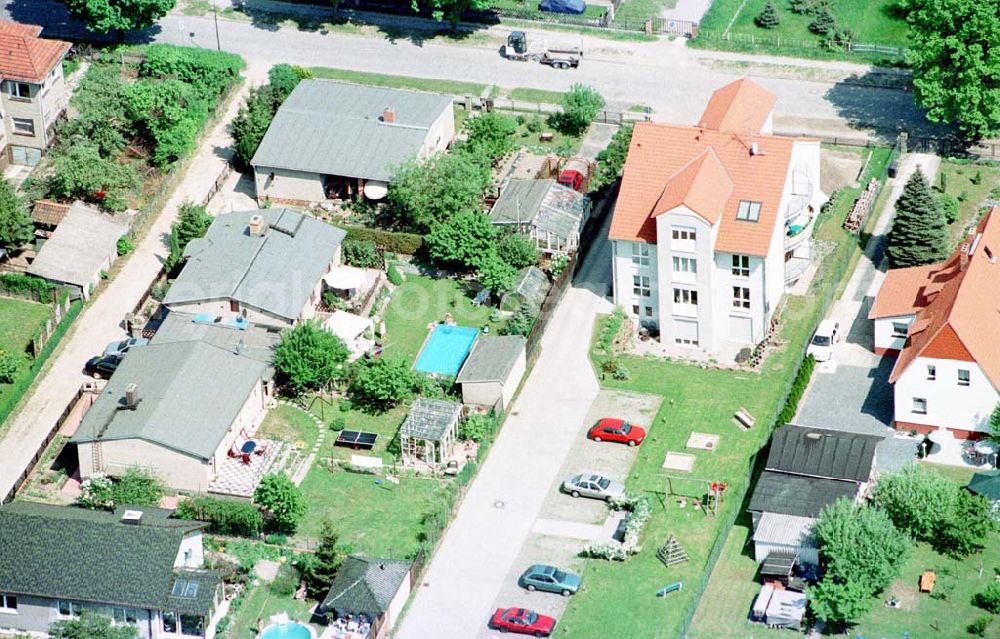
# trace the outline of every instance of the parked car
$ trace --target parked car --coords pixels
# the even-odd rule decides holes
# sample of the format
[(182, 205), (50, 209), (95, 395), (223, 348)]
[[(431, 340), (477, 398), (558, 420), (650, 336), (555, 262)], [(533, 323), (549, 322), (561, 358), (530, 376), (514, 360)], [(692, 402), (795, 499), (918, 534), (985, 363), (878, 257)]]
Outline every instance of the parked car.
[(119, 341), (115, 341), (108, 344), (104, 351), (104, 356), (123, 355), (134, 347), (144, 346), (148, 344), (150, 340), (143, 338), (131, 338)]
[(596, 442), (606, 441), (624, 443), (630, 446), (636, 446), (642, 443), (646, 436), (645, 429), (631, 424), (623, 420), (615, 418), (602, 418), (588, 431), (588, 437)]
[(561, 487), (564, 492), (569, 494), (573, 497), (586, 497), (611, 501), (624, 495), (625, 489), (623, 484), (598, 474), (592, 473), (583, 473), (574, 476), (564, 481)]
[(556, 622), (554, 618), (539, 614), (532, 610), (521, 608), (500, 608), (495, 611), (490, 621), (490, 626), (502, 633), (510, 632), (533, 635), (537, 637), (548, 637), (554, 629)]
[(817, 361), (822, 362), (832, 359), (834, 344), (840, 339), (839, 327), (839, 323), (833, 320), (824, 320), (819, 325), (807, 349), (807, 355), (812, 354)]
[(520, 577), (518, 582), (520, 586), (530, 591), (541, 591), (558, 593), (565, 597), (570, 596), (578, 591), (582, 580), (578, 575), (564, 571), (549, 565), (537, 564), (529, 567)]
[(84, 369), (86, 373), (92, 375), (95, 379), (108, 378), (115, 372), (122, 359), (122, 355), (113, 355), (109, 356), (97, 356), (93, 357), (86, 362)]

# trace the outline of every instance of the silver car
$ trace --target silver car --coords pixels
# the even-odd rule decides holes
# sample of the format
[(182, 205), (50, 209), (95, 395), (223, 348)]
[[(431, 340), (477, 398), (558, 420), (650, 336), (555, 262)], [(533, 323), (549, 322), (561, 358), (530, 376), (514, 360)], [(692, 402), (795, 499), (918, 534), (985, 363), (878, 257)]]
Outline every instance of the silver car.
[(624, 484), (610, 479), (601, 475), (592, 473), (583, 473), (574, 476), (564, 481), (561, 487), (562, 491), (569, 494), (573, 497), (585, 497), (610, 501), (610, 500), (621, 497), (625, 492)]

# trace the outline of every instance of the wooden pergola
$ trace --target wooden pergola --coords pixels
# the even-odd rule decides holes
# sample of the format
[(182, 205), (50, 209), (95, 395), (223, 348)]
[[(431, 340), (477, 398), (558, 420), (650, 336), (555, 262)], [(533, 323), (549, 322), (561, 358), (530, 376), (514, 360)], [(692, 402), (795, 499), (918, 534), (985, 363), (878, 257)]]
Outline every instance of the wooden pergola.
[(434, 467), (443, 464), (451, 453), (457, 433), (457, 428), (462, 412), (462, 404), (455, 402), (423, 398), (418, 398), (414, 403), (406, 419), (400, 429), (400, 443), (404, 464), (414, 464), (421, 463)]

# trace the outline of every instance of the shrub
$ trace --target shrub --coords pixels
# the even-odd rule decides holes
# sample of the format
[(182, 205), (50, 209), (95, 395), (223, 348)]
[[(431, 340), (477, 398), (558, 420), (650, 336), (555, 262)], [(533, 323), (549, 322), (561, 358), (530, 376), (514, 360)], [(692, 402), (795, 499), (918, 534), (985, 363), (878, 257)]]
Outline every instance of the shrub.
[(246, 502), (207, 496), (198, 496), (180, 502), (174, 514), (176, 518), (207, 521), (209, 525), (208, 531), (215, 534), (249, 537), (257, 537), (262, 533), (264, 521), (261, 512), (255, 505)]
[(163, 267), (169, 272), (182, 260), (184, 251), (187, 245), (191, 240), (204, 237), (213, 220), (204, 205), (195, 205), (189, 202), (185, 202), (180, 207), (177, 221), (171, 225), (171, 234), (169, 240), (169, 252)]
[(987, 585), (985, 589), (972, 597), (972, 604), (993, 614), (1000, 614), (1000, 582), (994, 581)]
[(808, 385), (815, 366), (815, 359), (810, 353), (802, 362), (791, 387), (787, 398), (782, 410), (777, 419), (777, 425), (782, 426), (792, 420), (796, 414), (798, 405)]
[(349, 389), (353, 401), (377, 412), (385, 411), (413, 397), (422, 384), (420, 376), (403, 360), (383, 357), (376, 359), (361, 359), (355, 365)]
[(149, 470), (137, 466), (133, 466), (115, 480), (112, 487), (112, 508), (124, 505), (147, 506), (156, 506), (166, 493), (166, 488), (162, 481)]
[(101, 473), (95, 473), (81, 482), (80, 488), (81, 492), (76, 501), (76, 504), (84, 508), (95, 510), (113, 510), (112, 481), (109, 477)]
[(381, 252), (373, 240), (354, 240), (346, 239), (343, 243), (343, 257), (345, 262), (350, 265), (361, 268), (380, 268), (383, 264)]
[(48, 190), (50, 195), (58, 199), (69, 200), (80, 199), (97, 204), (108, 211), (119, 212), (127, 209), (127, 197), (139, 187), (140, 180), (135, 168), (129, 164), (123, 164), (113, 159), (102, 157), (97, 147), (90, 143), (73, 144), (64, 152), (53, 153), (53, 173), (48, 182)]
[(983, 177), (981, 170), (977, 170), (974, 175), (970, 177), (970, 183), (974, 185), (981, 185)]
[(569, 256), (564, 253), (555, 253), (550, 260), (550, 270), (553, 278), (558, 279), (569, 263)]
[(403, 282), (403, 278), (398, 269), (395, 263), (390, 263), (388, 267), (387, 274), (387, 278), (390, 283), (394, 286), (400, 286)]
[(621, 175), (635, 125), (629, 124), (623, 124), (617, 130), (606, 147), (597, 155), (597, 166), (590, 184), (591, 190), (597, 190), (616, 181)]
[(294, 534), (305, 515), (307, 506), (301, 491), (288, 476), (282, 473), (272, 473), (264, 476), (254, 493), (253, 501), (270, 514), (268, 524), (274, 530), (281, 533)]
[(958, 220), (960, 209), (960, 204), (958, 198), (947, 193), (943, 193), (938, 195), (938, 202), (948, 224), (951, 224)]
[(600, 331), (596, 345), (596, 350), (602, 353), (608, 354), (612, 354), (615, 341), (626, 319), (625, 311), (620, 307), (616, 307), (612, 314), (602, 319)]
[(291, 597), (296, 591), (298, 587), (300, 578), (297, 570), (287, 564), (282, 564), (277, 573), (269, 588), (271, 594), (278, 597)]
[(497, 419), (490, 415), (480, 413), (476, 413), (469, 416), (459, 427), (459, 438), (466, 440), (472, 440), (478, 443), (491, 439), (496, 432), (499, 425)]
[(272, 88), (276, 96), (280, 96), (283, 101), (286, 97), (294, 90), (301, 80), (313, 78), (313, 73), (308, 69), (297, 65), (279, 64), (271, 68), (268, 74), (269, 84)]
[(16, 379), (26, 363), (25, 355), (0, 349), (0, 383), (5, 384), (10, 384)]
[(13, 186), (4, 179), (0, 179), (0, 248), (9, 250), (17, 249), (31, 241), (33, 234), (33, 223), (25, 205), (24, 199), (18, 195)]
[(250, 168), (250, 163), (266, 132), (282, 100), (268, 85), (250, 90), (244, 103), (231, 123), (230, 128), (234, 144), (233, 161), (238, 168), (245, 170)]
[(123, 256), (133, 251), (134, 247), (133, 243), (127, 235), (123, 235), (117, 242), (116, 249), (118, 255)]
[(184, 47), (162, 44), (153, 44), (145, 48), (145, 59), (140, 66), (141, 77), (174, 78), (196, 87), (202, 94), (218, 96), (235, 83), (245, 65), (241, 57), (234, 54), (193, 47)]
[(467, 140), (455, 150), (459, 151), (473, 154), (492, 164), (513, 150), (516, 146), (513, 137), (518, 125), (515, 119), (496, 111), (483, 112), (480, 116), (466, 120), (465, 125), (468, 136)]
[(415, 233), (396, 232), (355, 226), (337, 225), (347, 232), (345, 240), (363, 241), (368, 240), (373, 242), (382, 250), (398, 254), (413, 255), (420, 251), (423, 245), (423, 236)]
[(773, 29), (780, 25), (780, 18), (776, 8), (771, 0), (768, 0), (763, 9), (755, 18), (754, 21), (757, 26), (764, 29)]
[(621, 498), (613, 500), (608, 504), (612, 510), (625, 511), (630, 513), (626, 522), (623, 541), (595, 542), (588, 545), (581, 552), (582, 556), (609, 560), (622, 561), (641, 551), (640, 540), (642, 532), (651, 517), (652, 513), (648, 499), (644, 496), (632, 495), (627, 494)]
[(985, 636), (986, 631), (992, 619), (989, 615), (983, 615), (978, 617), (966, 627), (968, 633), (981, 637)]
[(329, 426), (332, 431), (339, 431), (343, 430), (346, 426), (346, 419), (343, 415), (339, 415), (332, 418)]
[(591, 87), (580, 83), (574, 83), (568, 92), (564, 94), (562, 105), (562, 112), (554, 115), (550, 120), (553, 127), (566, 134), (577, 136), (583, 133), (605, 105), (605, 101), (601, 94)]
[(126, 114), (138, 133), (154, 145), (151, 161), (155, 166), (165, 167), (195, 150), (198, 134), (209, 118), (210, 104), (197, 87), (179, 80), (142, 79), (126, 86), (123, 93)]
[(516, 335), (527, 336), (530, 332), (535, 322), (536, 316), (534, 308), (528, 304), (521, 304), (506, 325), (502, 327), (500, 333), (504, 335)]
[(504, 236), (497, 246), (497, 251), (500, 258), (518, 270), (538, 264), (539, 252), (534, 241), (526, 235), (519, 233), (511, 233)]
[(10, 293), (19, 294), (34, 294), (40, 300), (49, 300), (55, 287), (48, 281), (34, 276), (20, 273), (5, 273), (0, 275), (0, 288)]
[(544, 123), (541, 117), (537, 115), (533, 115), (530, 119), (527, 120), (526, 127), (527, 131), (531, 133), (538, 133), (542, 131), (544, 127)]

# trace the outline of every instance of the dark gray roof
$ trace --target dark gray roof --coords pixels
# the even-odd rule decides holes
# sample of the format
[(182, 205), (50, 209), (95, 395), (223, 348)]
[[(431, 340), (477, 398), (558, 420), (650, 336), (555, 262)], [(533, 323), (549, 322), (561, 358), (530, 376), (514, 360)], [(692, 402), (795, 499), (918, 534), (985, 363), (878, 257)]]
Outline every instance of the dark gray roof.
[(174, 574), (165, 601), (165, 608), (175, 611), (179, 614), (204, 614), (212, 610), (214, 606), (215, 593), (221, 582), (221, 577), (219, 573), (213, 571), (197, 570), (177, 570)]
[(858, 485), (852, 482), (818, 478), (767, 471), (763, 471), (760, 476), (754, 489), (748, 507), (748, 511), (767, 512), (813, 518), (818, 517), (823, 507), (831, 504), (841, 497), (853, 497), (857, 495)]
[(496, 224), (528, 224), (562, 238), (568, 238), (579, 231), (587, 212), (588, 200), (584, 195), (553, 180), (511, 179), (490, 211), (490, 218)]
[(416, 399), (407, 417), (400, 428), (400, 436), (433, 441), (440, 441), (450, 428), (454, 427), (461, 415), (462, 405), (456, 402), (425, 398), (421, 397)]
[(343, 563), (335, 578), (327, 595), (322, 604), (324, 610), (336, 610), (357, 613), (366, 613), (376, 617), (387, 611), (390, 603), (399, 590), (411, 567), (411, 563), (407, 561), (368, 558), (360, 556), (350, 556)]
[(162, 344), (178, 342), (201, 341), (226, 350), (234, 351), (238, 348), (241, 355), (270, 364), (274, 348), (280, 340), (280, 331), (250, 323), (245, 329), (223, 324), (211, 324), (195, 321), (195, 315), (178, 312), (169, 312), (157, 329), (151, 344)]
[[(125, 357), (94, 404), (85, 416), (71, 442), (81, 443), (104, 440), (142, 439), (205, 460), (212, 457), (232, 423), (269, 368), (264, 362), (203, 342), (189, 341), (152, 344), (131, 350)], [(131, 383), (137, 384), (140, 401), (135, 410), (123, 410), (126, 386)]]
[[(159, 525), (157, 517), (144, 517), (139, 526), (120, 523), (120, 515), (107, 512), (16, 501), (0, 508), (0, 592), (77, 600), (151, 609), (164, 609), (175, 577), (174, 564), (184, 535), (204, 526), (201, 522), (186, 521), (181, 523), (171, 520), (170, 525)], [(219, 576), (203, 573), (199, 578), (215, 582), (205, 590), (213, 591)], [(203, 600), (197, 600), (198, 609), (190, 612), (206, 613)]]
[(118, 240), (129, 231), (125, 225), (115, 222), (112, 217), (80, 202), (74, 202), (52, 235), (44, 244), (36, 257), (27, 269), (27, 273), (50, 280), (80, 286), (88, 285), (104, 266), (108, 256), (116, 253)]
[(877, 444), (884, 438), (878, 436), (823, 429), (790, 424), (774, 432), (765, 469), (816, 477), (866, 482), (870, 479)]
[(526, 343), (526, 337), (517, 335), (501, 336), (486, 335), (479, 338), (462, 367), (456, 379), (456, 383), (501, 381), (505, 380), (524, 351)]
[[(454, 97), (437, 94), (319, 80), (307, 80), (299, 83), (279, 109), (251, 161), (254, 168), (276, 168), (330, 175), (389, 181), (393, 167), (418, 154), (424, 145), (431, 126), (446, 110), (450, 116)], [(387, 123), (381, 119), (387, 106), (395, 110), (395, 122)]]
[[(170, 288), (164, 300), (166, 305), (222, 300), (236, 300), (249, 306), (291, 320), (297, 319), (320, 279), (327, 273), (346, 232), (317, 219), (288, 209), (276, 208), (222, 214), (215, 218), (205, 237), (190, 242), (184, 252), (188, 259), (180, 275)], [(247, 225), (256, 214), (262, 216), (268, 227), (261, 235), (250, 235)]]

